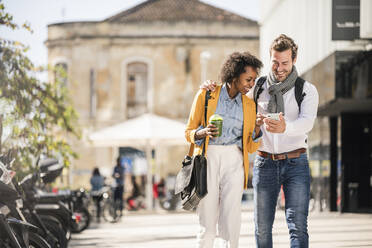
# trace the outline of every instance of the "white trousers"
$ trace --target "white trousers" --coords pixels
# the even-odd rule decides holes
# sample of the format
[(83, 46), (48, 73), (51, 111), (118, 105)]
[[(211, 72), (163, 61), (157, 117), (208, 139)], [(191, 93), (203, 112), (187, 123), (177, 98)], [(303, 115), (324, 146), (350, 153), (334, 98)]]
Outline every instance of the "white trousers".
[(197, 248), (213, 248), (218, 224), (218, 236), (222, 239), (223, 247), (237, 248), (238, 244), (241, 224), (241, 202), (243, 190), (244, 179), (243, 156), (241, 150), (235, 145), (229, 146), (209, 145), (207, 152), (207, 185), (208, 193), (201, 201), (197, 210), (199, 217), (200, 228), (197, 237)]

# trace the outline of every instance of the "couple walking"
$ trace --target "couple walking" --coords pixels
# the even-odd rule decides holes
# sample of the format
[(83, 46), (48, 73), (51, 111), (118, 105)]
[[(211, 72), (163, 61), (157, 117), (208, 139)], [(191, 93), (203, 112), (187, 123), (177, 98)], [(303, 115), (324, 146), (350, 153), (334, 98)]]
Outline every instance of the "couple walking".
[[(282, 34), (272, 42), (270, 49), (270, 71), (268, 76), (257, 78), (263, 63), (248, 52), (231, 54), (222, 66), (221, 75), (222, 86), (209, 82), (205, 82), (194, 98), (185, 134), (188, 141), (195, 144), (194, 154), (201, 154), (202, 146), (206, 147), (208, 194), (201, 201), (197, 210), (199, 218), (200, 229), (197, 235), (197, 247), (212, 247), (217, 231), (226, 247), (238, 247), (241, 222), (241, 202), (243, 189), (247, 187), (249, 168), (248, 153), (256, 152), (253, 171), (255, 236), (257, 248), (272, 248), (272, 229), (278, 195), (282, 184), (285, 196), (285, 213), (290, 236), (291, 247), (308, 247), (307, 219), (310, 189), (310, 175), (307, 154), (307, 134), (312, 128), (316, 117), (318, 104), (318, 93), (313, 85), (299, 77), (295, 66), (298, 48), (292, 38)], [(208, 122), (212, 114), (219, 114), (223, 119), (222, 133), (218, 136), (218, 128)], [(208, 101), (207, 124), (204, 120), (204, 106), (207, 89), (212, 92)]]

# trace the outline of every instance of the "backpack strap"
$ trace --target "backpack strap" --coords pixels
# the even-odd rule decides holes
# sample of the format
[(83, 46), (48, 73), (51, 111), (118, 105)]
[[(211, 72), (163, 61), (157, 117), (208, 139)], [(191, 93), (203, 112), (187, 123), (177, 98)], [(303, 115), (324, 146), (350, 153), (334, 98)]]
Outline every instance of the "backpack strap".
[(253, 95), (256, 108), (256, 114), (257, 112), (257, 101), (259, 97), (259, 96), (262, 92), (263, 91), (263, 87), (262, 87), (265, 82), (267, 78), (266, 76), (262, 76), (264, 77), (260, 77), (257, 81), (256, 85), (254, 89)]
[(304, 86), (305, 80), (298, 76), (295, 82), (295, 98), (297, 102), (299, 110), (299, 114), (301, 110), (301, 104), (303, 100), (306, 93), (303, 92), (303, 88)]

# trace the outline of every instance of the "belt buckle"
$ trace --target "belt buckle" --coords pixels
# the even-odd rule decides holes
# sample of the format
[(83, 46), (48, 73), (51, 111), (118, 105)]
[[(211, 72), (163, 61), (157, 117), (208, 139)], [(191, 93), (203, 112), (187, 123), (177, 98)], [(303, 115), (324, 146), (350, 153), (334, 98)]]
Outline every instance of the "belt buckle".
[(275, 159), (275, 154), (271, 154), (271, 156), (270, 156), (273, 161), (277, 161), (279, 159)]

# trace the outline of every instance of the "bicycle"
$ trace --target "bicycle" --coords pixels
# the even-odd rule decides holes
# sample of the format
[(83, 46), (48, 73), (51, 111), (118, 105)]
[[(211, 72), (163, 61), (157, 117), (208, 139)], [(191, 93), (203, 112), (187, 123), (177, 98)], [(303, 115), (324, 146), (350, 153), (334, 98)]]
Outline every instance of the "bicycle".
[(114, 201), (113, 192), (113, 191), (110, 186), (105, 186), (99, 191), (95, 192), (91, 192), (91, 195), (88, 209), (91, 216), (97, 216), (97, 208), (96, 203), (93, 199), (93, 197), (101, 198), (99, 203), (101, 211), (100, 212), (100, 216), (98, 216), (98, 221), (102, 216), (105, 221), (112, 223), (114, 223), (119, 222), (122, 216), (122, 211), (120, 208), (120, 201)]

